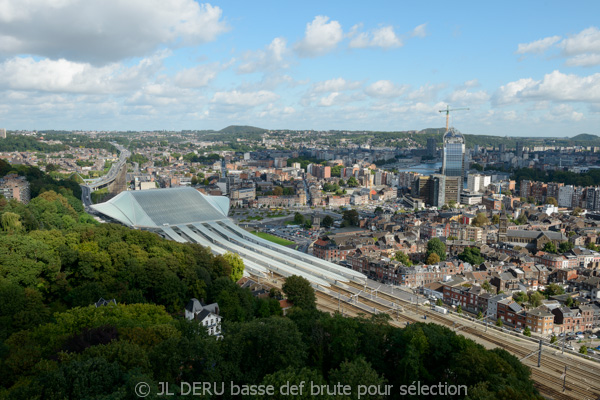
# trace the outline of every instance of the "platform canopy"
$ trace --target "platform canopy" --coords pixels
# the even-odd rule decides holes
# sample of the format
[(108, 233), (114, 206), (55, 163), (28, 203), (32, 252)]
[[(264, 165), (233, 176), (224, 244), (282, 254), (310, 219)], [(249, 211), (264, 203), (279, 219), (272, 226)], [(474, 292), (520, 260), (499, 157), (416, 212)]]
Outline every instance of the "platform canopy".
[(222, 196), (207, 196), (192, 188), (183, 187), (179, 188), (155, 189), (123, 192), (106, 202), (90, 206), (91, 208), (109, 218), (131, 227), (147, 228), (225, 220), (229, 210), (229, 198)]

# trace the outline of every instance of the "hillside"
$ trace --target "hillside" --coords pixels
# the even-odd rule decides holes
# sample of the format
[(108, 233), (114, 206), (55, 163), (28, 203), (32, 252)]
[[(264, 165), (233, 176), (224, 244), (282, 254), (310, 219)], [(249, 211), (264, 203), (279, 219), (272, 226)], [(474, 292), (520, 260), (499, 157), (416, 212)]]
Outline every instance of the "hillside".
[(245, 134), (249, 133), (251, 134), (258, 133), (262, 133), (268, 131), (265, 129), (251, 126), (247, 126), (231, 125), (219, 131), (219, 133), (226, 134)]
[(589, 142), (587, 141), (593, 142), (600, 141), (600, 137), (596, 135), (584, 133), (582, 133), (571, 138), (571, 140), (576, 141), (584, 141)]

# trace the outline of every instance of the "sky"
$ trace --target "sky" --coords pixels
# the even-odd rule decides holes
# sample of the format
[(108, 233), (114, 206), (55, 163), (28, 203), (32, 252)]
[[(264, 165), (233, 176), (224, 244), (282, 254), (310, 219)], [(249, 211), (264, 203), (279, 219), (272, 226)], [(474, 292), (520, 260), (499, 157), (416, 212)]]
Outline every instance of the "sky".
[(229, 125), (251, 125), (269, 129), (362, 130), (401, 131), (445, 126), (444, 108), (470, 108), (450, 113), (450, 124), (463, 133), (508, 136), (572, 136), (582, 133), (600, 134), (600, 1), (459, 2), (353, 1), (216, 1), (208, 3), (185, 0), (0, 0), (0, 126), (8, 129), (123, 130), (221, 129)]

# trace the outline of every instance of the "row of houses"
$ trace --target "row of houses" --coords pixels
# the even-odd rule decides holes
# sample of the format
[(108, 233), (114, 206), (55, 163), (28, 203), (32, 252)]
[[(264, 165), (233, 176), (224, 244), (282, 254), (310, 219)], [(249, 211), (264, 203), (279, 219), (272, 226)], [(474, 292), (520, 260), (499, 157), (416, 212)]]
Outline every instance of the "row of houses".
[[(445, 303), (475, 313), (481, 312), (487, 318), (494, 321), (498, 319), (508, 326), (523, 329), (528, 326), (532, 332), (546, 335), (556, 333), (589, 330), (600, 327), (600, 307), (593, 303), (586, 304), (571, 308), (565, 305), (566, 295), (561, 298), (545, 301), (538, 308), (526, 309), (515, 301), (511, 295), (504, 293), (494, 294), (485, 290), (480, 286), (471, 284), (460, 276), (440, 284), (442, 298)], [(428, 287), (428, 293), (433, 290)]]

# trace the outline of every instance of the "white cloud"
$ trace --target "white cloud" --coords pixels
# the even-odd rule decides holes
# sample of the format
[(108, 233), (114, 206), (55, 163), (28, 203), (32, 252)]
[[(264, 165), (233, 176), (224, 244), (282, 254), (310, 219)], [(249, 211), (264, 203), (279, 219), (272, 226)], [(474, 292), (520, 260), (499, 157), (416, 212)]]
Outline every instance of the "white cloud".
[(373, 97), (390, 98), (397, 97), (401, 95), (407, 90), (407, 86), (397, 86), (392, 82), (388, 80), (380, 80), (370, 85), (365, 89), (365, 93)]
[(553, 37), (548, 37), (541, 39), (528, 43), (523, 43), (518, 45), (517, 54), (536, 53), (540, 54), (544, 52), (559, 41), (560, 41), (561, 37), (559, 36), (551, 36)]
[(428, 24), (424, 23), (426, 24), (422, 24), (414, 28), (411, 34), (411, 36), (416, 37), (425, 37), (427, 36), (426, 25)]
[(37, 61), (30, 57), (15, 57), (0, 64), (0, 87), (16, 90), (76, 93), (105, 93), (109, 94), (118, 93), (136, 88), (148, 81), (152, 77), (162, 68), (162, 59), (166, 56), (165, 52), (143, 60), (131, 67), (125, 67), (118, 63), (115, 63), (100, 67), (96, 67), (88, 63), (79, 63), (62, 59), (56, 60), (45, 59)]
[(516, 102), (518, 101), (518, 98), (523, 90), (528, 87), (535, 85), (536, 83), (533, 79), (529, 78), (525, 78), (517, 81), (511, 82), (507, 84), (502, 86), (497, 90), (492, 99), (495, 105), (504, 105)]
[(490, 97), (486, 91), (470, 92), (465, 89), (455, 90), (448, 98), (449, 103), (456, 103), (465, 105), (476, 104), (480, 104), (484, 103), (488, 101)]
[(313, 86), (313, 92), (317, 93), (330, 92), (337, 91), (338, 92), (346, 90), (353, 90), (359, 88), (362, 84), (358, 81), (347, 81), (341, 77), (333, 79), (316, 83)]
[(386, 26), (367, 32), (357, 33), (358, 25), (352, 28), (350, 36), (354, 36), (349, 45), (352, 48), (380, 47), (385, 48), (399, 47), (403, 45), (401, 40), (396, 34), (392, 26)]
[(287, 42), (285, 38), (277, 37), (263, 50), (253, 51), (247, 52), (244, 56), (244, 63), (238, 67), (238, 73), (252, 73), (261, 70), (274, 70), (282, 68), (287, 68), (289, 65), (287, 60), (289, 51), (287, 47)]
[(562, 121), (566, 120), (573, 121), (579, 121), (583, 119), (583, 114), (574, 110), (572, 106), (565, 104), (561, 104), (552, 108), (551, 112), (546, 115), (547, 119), (555, 121)]
[(234, 91), (222, 92), (216, 92), (212, 98), (211, 103), (236, 106), (251, 107), (271, 102), (278, 99), (280, 96), (272, 92), (264, 90), (253, 92), (242, 92), (235, 90)]
[(340, 93), (336, 92), (332, 92), (327, 96), (321, 98), (319, 102), (319, 106), (332, 106), (334, 103), (335, 99), (339, 97)]
[(418, 89), (409, 93), (407, 97), (411, 100), (422, 101), (432, 101), (437, 99), (439, 92), (447, 86), (444, 84), (427, 84), (422, 86)]
[(600, 65), (600, 54), (582, 54), (574, 56), (568, 59), (565, 64), (568, 66), (591, 67), (592, 66)]
[(586, 53), (600, 53), (600, 30), (595, 27), (590, 27), (575, 35), (569, 37), (563, 40), (560, 45), (566, 55), (574, 55)]
[(174, 83), (178, 86), (184, 88), (197, 88), (207, 86), (209, 82), (213, 80), (217, 76), (219, 68), (218, 63), (211, 63), (181, 70), (174, 76)]
[(230, 29), (222, 19), (222, 10), (218, 7), (207, 4), (200, 4), (192, 0), (174, 0), (166, 2), (161, 0), (53, 0), (3, 0), (0, 4), (0, 55), (11, 56), (22, 54), (29, 54), (56, 59), (87, 62), (94, 64), (105, 64), (133, 57), (139, 57), (155, 51), (161, 45), (175, 46), (200, 44), (214, 40), (220, 34)]
[(580, 76), (572, 74), (564, 74), (559, 71), (553, 71), (552, 73), (546, 74), (542, 80), (538, 81), (529, 78), (509, 83), (499, 88), (494, 97), (495, 104), (506, 104), (515, 103), (524, 100), (541, 100), (579, 102), (600, 102), (600, 73), (587, 76)]
[(474, 79), (472, 80), (471, 80), (464, 82), (463, 86), (464, 88), (468, 88), (479, 87), (480, 85), (478, 79)]
[(305, 36), (300, 42), (296, 44), (295, 49), (301, 57), (314, 57), (325, 54), (335, 49), (337, 45), (343, 38), (343, 32), (340, 23), (334, 20), (328, 22), (330, 17), (324, 16), (316, 16), (313, 21), (307, 24), (305, 32)]

